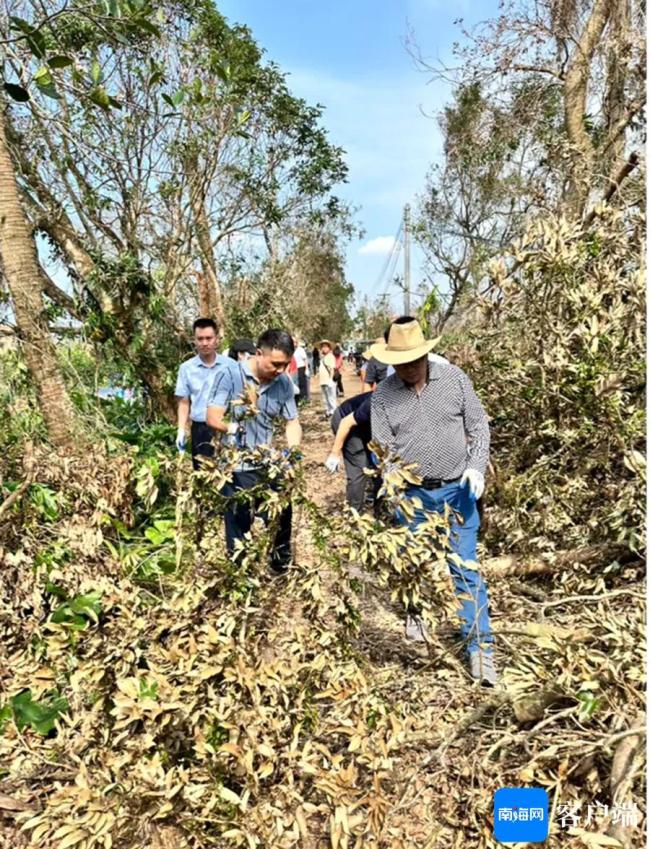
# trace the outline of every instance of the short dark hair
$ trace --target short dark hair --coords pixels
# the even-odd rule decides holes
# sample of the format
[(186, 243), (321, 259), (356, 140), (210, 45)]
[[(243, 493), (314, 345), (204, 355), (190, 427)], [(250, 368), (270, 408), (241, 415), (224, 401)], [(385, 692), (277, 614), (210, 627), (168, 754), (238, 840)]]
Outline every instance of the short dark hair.
[(278, 350), (290, 357), (293, 356), (295, 348), (291, 336), (287, 331), (280, 329), (269, 329), (260, 335), (257, 341), (257, 347), (261, 349), (265, 348), (269, 350)]
[(198, 329), (212, 328), (218, 336), (218, 326), (216, 322), (211, 318), (199, 318), (194, 321), (193, 326), (193, 333)]
[(256, 347), (254, 341), (248, 338), (241, 338), (236, 340), (230, 345), (229, 352), (229, 356), (233, 359), (237, 360), (239, 352), (244, 352), (253, 355), (256, 353)]

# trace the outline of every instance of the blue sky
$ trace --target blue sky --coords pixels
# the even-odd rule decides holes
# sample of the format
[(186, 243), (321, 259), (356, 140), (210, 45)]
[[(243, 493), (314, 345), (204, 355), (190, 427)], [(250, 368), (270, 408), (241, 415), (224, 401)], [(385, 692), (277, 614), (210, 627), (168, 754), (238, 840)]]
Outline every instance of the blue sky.
[[(432, 59), (451, 59), (452, 43), (460, 37), (460, 29), (453, 21), (461, 17), (468, 26), (494, 14), (497, 0), (312, 0), (217, 0), (218, 9), (231, 21), (248, 25), (259, 45), (267, 51), (267, 57), (289, 73), (289, 84), (294, 94), (325, 107), (323, 122), (333, 142), (346, 150), (350, 181), (336, 193), (359, 209), (357, 219), (365, 231), (364, 239), (351, 245), (347, 253), (347, 275), (359, 294), (378, 294), (377, 283), (406, 203), (414, 205), (430, 164), (440, 158), (441, 140), (434, 114), (450, 99), (450, 89), (417, 70), (403, 43), (411, 29), (423, 54)], [(421, 280), (421, 258), (415, 250), (412, 261), (413, 289)], [(402, 297), (395, 288), (392, 292), (396, 309)]]

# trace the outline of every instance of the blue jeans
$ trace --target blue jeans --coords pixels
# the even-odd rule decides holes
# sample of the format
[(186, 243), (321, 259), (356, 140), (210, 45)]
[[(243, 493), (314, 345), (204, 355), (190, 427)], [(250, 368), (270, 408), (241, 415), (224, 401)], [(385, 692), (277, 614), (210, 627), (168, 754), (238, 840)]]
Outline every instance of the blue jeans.
[[(406, 497), (417, 497), (421, 500), (424, 510), (416, 510), (410, 526), (412, 530), (425, 520), (425, 513), (435, 512), (444, 515), (445, 504), (462, 517), (463, 523), (459, 523), (453, 512), (450, 516), (450, 549), (464, 560), (477, 561), (477, 541), (480, 519), (476, 502), (470, 495), (468, 487), (455, 482), (433, 490), (429, 490), (416, 486), (410, 487)], [(489, 620), (487, 588), (478, 570), (459, 566), (449, 560), (450, 570), (461, 607), (459, 612), (461, 620), (460, 632), (468, 651), (475, 650), (481, 645), (489, 651), (494, 640)], [(398, 511), (397, 518), (401, 525), (408, 524), (407, 519)]]

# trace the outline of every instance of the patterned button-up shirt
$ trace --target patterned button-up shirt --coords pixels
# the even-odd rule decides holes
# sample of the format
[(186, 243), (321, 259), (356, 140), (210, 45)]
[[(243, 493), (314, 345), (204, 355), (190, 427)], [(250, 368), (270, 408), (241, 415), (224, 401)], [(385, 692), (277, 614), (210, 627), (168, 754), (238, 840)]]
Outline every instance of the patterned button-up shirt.
[(198, 355), (182, 363), (178, 373), (175, 391), (175, 395), (180, 398), (189, 398), (191, 403), (190, 415), (191, 421), (206, 422), (207, 402), (214, 378), (217, 374), (225, 369), (231, 369), (237, 366), (232, 359), (216, 353), (216, 360), (210, 365), (205, 364)]
[[(284, 373), (267, 383), (260, 383), (255, 377), (246, 362), (240, 362), (235, 370), (225, 370), (218, 374), (213, 384), (208, 402), (209, 407), (215, 406), (225, 408), (231, 420), (236, 421), (241, 418), (241, 428), (236, 441), (239, 447), (255, 448), (260, 445), (271, 445), (273, 433), (274, 419), (281, 418), (287, 421), (298, 418), (293, 381)], [(257, 416), (242, 418), (246, 412), (245, 405), (232, 405), (231, 402), (251, 396), (251, 392), (256, 398)]]
[(419, 395), (395, 374), (390, 375), (379, 386), (372, 397), (371, 422), (373, 440), (389, 449), (407, 463), (416, 463), (418, 473), (424, 477), (450, 480), (460, 477), (467, 468), (475, 469), (485, 474), (489, 458), (489, 433), (488, 418), (467, 375), (456, 365), (428, 361), (428, 381)]

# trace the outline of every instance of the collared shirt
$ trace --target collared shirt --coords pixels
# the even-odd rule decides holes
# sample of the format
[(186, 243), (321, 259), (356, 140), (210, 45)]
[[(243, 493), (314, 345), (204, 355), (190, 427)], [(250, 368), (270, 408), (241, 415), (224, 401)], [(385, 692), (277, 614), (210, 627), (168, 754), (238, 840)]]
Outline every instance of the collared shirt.
[(468, 376), (456, 365), (428, 361), (428, 381), (419, 395), (395, 374), (386, 378), (374, 392), (371, 405), (371, 425), (373, 441), (388, 448), (405, 462), (417, 464), (417, 471), (420, 476), (450, 480), (461, 476), (467, 468), (475, 469), (485, 474), (489, 458), (489, 433), (488, 418)]
[(372, 356), (366, 367), (365, 371), (364, 382), (368, 384), (379, 384), (386, 378), (388, 366), (385, 364), (381, 363)]
[(307, 355), (304, 348), (301, 346), (297, 346), (294, 352), (294, 355), (296, 362), (298, 368), (302, 368), (307, 367), (308, 363)]
[(207, 402), (215, 375), (225, 369), (229, 369), (236, 365), (232, 359), (221, 354), (216, 354), (215, 362), (210, 365), (205, 364), (198, 355), (182, 363), (179, 369), (175, 391), (175, 395), (180, 398), (189, 398), (191, 402), (190, 417), (192, 421), (205, 422), (206, 418)]
[[(222, 371), (215, 379), (208, 401), (208, 407), (215, 406), (225, 408), (232, 421), (241, 420), (240, 432), (235, 439), (237, 446), (251, 449), (261, 445), (271, 445), (274, 421), (279, 418), (289, 421), (298, 418), (293, 381), (284, 373), (267, 383), (260, 383), (253, 374), (247, 361), (241, 362), (235, 370)], [(232, 404), (233, 401), (252, 397), (256, 397), (255, 405), (258, 410), (257, 416), (244, 418), (247, 408), (245, 404)]]

